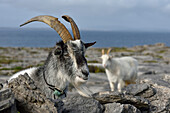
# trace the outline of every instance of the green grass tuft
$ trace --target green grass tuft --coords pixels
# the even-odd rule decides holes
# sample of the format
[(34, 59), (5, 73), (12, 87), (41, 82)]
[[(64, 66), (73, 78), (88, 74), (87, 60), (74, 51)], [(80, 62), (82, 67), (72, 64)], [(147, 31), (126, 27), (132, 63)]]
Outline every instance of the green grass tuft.
[(150, 60), (148, 61), (144, 61), (144, 63), (157, 63), (159, 62), (154, 60)]
[(90, 72), (95, 73), (104, 73), (105, 71), (105, 69), (104, 68), (100, 68), (96, 66), (88, 66)]
[(89, 63), (100, 63), (98, 61), (94, 60), (90, 61), (86, 61)]

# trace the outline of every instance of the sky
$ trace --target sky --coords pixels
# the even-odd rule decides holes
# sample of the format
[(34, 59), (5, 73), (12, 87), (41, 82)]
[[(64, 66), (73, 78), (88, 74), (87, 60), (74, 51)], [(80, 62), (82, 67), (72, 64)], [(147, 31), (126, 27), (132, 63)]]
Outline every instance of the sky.
[[(40, 15), (49, 15), (57, 17), (63, 23), (70, 29), (70, 25), (61, 18), (62, 15), (69, 15), (74, 19), (78, 26), (80, 30), (93, 30), (116, 31), (170, 31), (170, 0), (0, 0), (0, 27), (11, 27), (18, 28), (20, 24), (21, 24), (33, 17)], [(39, 22), (35, 22), (28, 25), (27, 24), (27, 28), (48, 28), (48, 26)]]

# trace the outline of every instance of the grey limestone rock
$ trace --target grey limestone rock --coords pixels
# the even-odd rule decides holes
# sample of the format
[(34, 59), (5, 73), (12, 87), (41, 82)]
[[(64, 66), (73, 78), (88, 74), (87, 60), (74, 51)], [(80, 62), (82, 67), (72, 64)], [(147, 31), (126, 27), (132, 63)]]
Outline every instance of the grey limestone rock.
[(116, 102), (117, 103), (126, 104), (130, 104), (136, 107), (137, 108), (142, 111), (148, 111), (150, 107), (150, 102), (146, 99), (143, 98), (139, 96), (128, 95), (121, 93), (109, 91), (110, 92), (102, 92), (96, 93), (93, 95), (93, 99), (94, 98), (100, 102), (104, 104)]
[(64, 104), (64, 109), (63, 113), (103, 113), (104, 108), (103, 105), (100, 104), (97, 100), (90, 98), (83, 97), (78, 94), (74, 94), (76, 95), (72, 95), (67, 97), (63, 100)]
[(46, 97), (39, 88), (35, 85), (33, 80), (26, 74), (22, 75), (20, 75), (20, 76), (12, 80), (8, 83), (8, 87), (10, 87), (14, 95), (16, 100), (17, 100), (17, 109), (22, 113), (56, 113), (58, 112), (56, 107), (55, 106), (54, 102), (53, 102), (49, 99), (46, 98)]
[(148, 98), (156, 94), (156, 90), (150, 86), (151, 85), (144, 83), (146, 84), (131, 84), (126, 87), (123, 89), (125, 94), (133, 95), (136, 96), (140, 96), (146, 98)]
[(113, 103), (111, 103), (103, 105), (105, 106), (105, 109), (104, 113), (141, 113), (141, 111), (137, 109), (137, 108), (132, 105), (128, 104)]
[(17, 113), (16, 105), (14, 96), (9, 88), (2, 88), (0, 91), (0, 113)]

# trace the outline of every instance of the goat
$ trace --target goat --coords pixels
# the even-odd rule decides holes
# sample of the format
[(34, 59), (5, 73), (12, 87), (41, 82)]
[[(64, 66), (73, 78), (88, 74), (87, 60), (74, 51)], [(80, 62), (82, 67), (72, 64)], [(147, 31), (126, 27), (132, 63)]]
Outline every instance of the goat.
[[(50, 51), (48, 56), (43, 66), (39, 67), (36, 67), (24, 70), (13, 75), (9, 80), (9, 81), (18, 76), (21, 74), (27, 73), (35, 82), (38, 87), (43, 91), (48, 98), (52, 98), (56, 97), (52, 94), (55, 93), (57, 98), (61, 95), (66, 94), (68, 87), (69, 82), (75, 86), (75, 87), (81, 95), (88, 97), (90, 97), (91, 93), (85, 86), (85, 89), (82, 85), (87, 82), (87, 81), (89, 77), (89, 70), (88, 68), (86, 59), (84, 55), (87, 48), (95, 44), (96, 42), (89, 43), (85, 43), (81, 40), (79, 30), (76, 24), (72, 18), (67, 15), (62, 16), (62, 18), (71, 24), (74, 40), (71, 35), (65, 26), (56, 18), (52, 16), (44, 15), (40, 15), (42, 16), (37, 16), (32, 18), (20, 26), (20, 27), (27, 24), (35, 21), (39, 21), (45, 23), (55, 30), (59, 35), (62, 39), (62, 41), (57, 42), (55, 47)], [(84, 92), (84, 90), (88, 91), (90, 92)]]
[(117, 88), (120, 93), (122, 89), (125, 85), (127, 86), (129, 84), (134, 84), (137, 77), (137, 74), (138, 70), (137, 71), (138, 62), (137, 60), (131, 57), (112, 58), (111, 59), (111, 55), (110, 57), (109, 54), (111, 50), (111, 48), (109, 48), (106, 55), (104, 52), (104, 49), (102, 49), (102, 57), (101, 55), (102, 60), (102, 64), (105, 69), (109, 82), (111, 90), (112, 91), (117, 90)]

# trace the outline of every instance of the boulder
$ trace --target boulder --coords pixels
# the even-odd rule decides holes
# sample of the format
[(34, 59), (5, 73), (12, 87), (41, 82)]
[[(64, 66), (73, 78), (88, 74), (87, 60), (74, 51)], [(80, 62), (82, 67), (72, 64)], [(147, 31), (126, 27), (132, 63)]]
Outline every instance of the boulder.
[(20, 75), (20, 76), (12, 80), (8, 83), (8, 87), (11, 88), (12, 92), (13, 93), (16, 100), (17, 100), (16, 105), (17, 103), (17, 110), (22, 113), (56, 113), (58, 112), (56, 106), (55, 108), (55, 103), (51, 101), (52, 100), (46, 98), (46, 97), (39, 88), (35, 85), (33, 80), (27, 75), (29, 74), (23, 74), (25, 75)]
[(148, 98), (151, 97), (156, 94), (156, 90), (150, 86), (151, 85), (144, 83), (146, 84), (131, 84), (124, 88), (123, 90), (125, 94), (136, 96), (140, 96), (144, 98)]
[(2, 88), (0, 91), (0, 113), (17, 113), (16, 105), (15, 101), (14, 96), (9, 88)]
[(67, 97), (63, 100), (64, 104), (64, 108), (63, 113), (103, 113), (104, 108), (103, 105), (100, 104), (99, 101), (96, 100), (92, 98), (87, 98), (82, 96), (78, 94), (73, 94), (75, 95), (71, 95)]
[(150, 111), (153, 113), (162, 112), (169, 113), (170, 111), (169, 107), (170, 101), (169, 103), (170, 99), (170, 74), (158, 74), (154, 75), (149, 75), (150, 79), (149, 80), (148, 75), (145, 75), (141, 76), (141, 81), (140, 81), (143, 85), (143, 83), (147, 84), (151, 84), (149, 85), (152, 86), (152, 89), (153, 87), (156, 93), (148, 98), (147, 98), (150, 102), (151, 106), (150, 104)]
[(128, 104), (113, 103), (111, 103), (103, 105), (105, 106), (105, 109), (104, 113), (141, 113), (141, 111), (137, 109), (137, 108), (132, 105)]
[(93, 94), (93, 98), (94, 98), (100, 102), (104, 104), (116, 102), (117, 103), (126, 104), (130, 104), (134, 106), (140, 110), (143, 111), (149, 111), (150, 106), (150, 102), (147, 100), (139, 96), (129, 95), (127, 95), (123, 93), (109, 91), (107, 92), (101, 92)]

